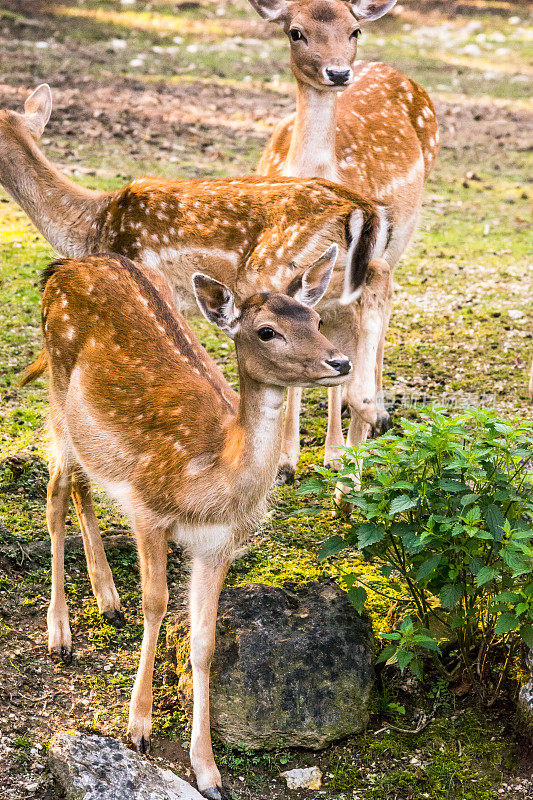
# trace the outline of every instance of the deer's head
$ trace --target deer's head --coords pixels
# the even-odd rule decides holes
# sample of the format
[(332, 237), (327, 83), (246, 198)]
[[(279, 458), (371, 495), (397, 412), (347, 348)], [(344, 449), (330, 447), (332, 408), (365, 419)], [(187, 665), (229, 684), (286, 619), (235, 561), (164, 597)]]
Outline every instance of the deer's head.
[(26, 100), (23, 113), (4, 109), (0, 111), (0, 154), (7, 155), (12, 151), (13, 144), (29, 137), (34, 140), (38, 140), (41, 136), (50, 117), (52, 109), (52, 99), (50, 87), (46, 84), (42, 84), (33, 91)]
[(343, 383), (351, 369), (351, 363), (320, 331), (320, 317), (311, 307), (319, 302), (328, 287), (338, 250), (333, 244), (305, 273), (294, 289), (293, 296), (268, 292), (252, 295), (238, 307), (232, 292), (227, 286), (199, 272), (193, 276), (194, 289), (199, 307), (208, 320), (215, 323), (234, 340), (241, 374), (261, 384), (278, 387), (320, 385), (331, 386)]
[(288, 36), (291, 49), (291, 67), (296, 79), (324, 91), (340, 91), (353, 82), (353, 66), (357, 53), (357, 40), (361, 32), (358, 23), (376, 20), (388, 12), (396, 4), (395, 0), (248, 0), (257, 12), (265, 19), (277, 22)]

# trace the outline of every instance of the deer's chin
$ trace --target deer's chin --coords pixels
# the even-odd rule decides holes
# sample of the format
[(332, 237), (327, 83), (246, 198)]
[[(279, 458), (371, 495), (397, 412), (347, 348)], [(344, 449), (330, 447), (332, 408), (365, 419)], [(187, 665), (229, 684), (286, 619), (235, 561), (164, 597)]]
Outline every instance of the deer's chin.
[(319, 82), (316, 88), (318, 88), (322, 91), (326, 90), (329, 91), (338, 92), (336, 93), (342, 92), (348, 88), (353, 84), (353, 80), (343, 84), (334, 84), (328, 83), (324, 81)]
[(313, 89), (322, 92), (341, 92), (350, 86), (354, 82), (353, 77), (350, 82), (341, 85), (329, 83), (325, 81), (321, 74), (317, 74), (309, 75), (299, 70), (296, 72), (293, 71), (295, 76), (298, 81), (300, 81)]
[(335, 376), (328, 376), (316, 379), (311, 385), (317, 385), (330, 387), (340, 385), (346, 381), (350, 374), (349, 372), (348, 374)]

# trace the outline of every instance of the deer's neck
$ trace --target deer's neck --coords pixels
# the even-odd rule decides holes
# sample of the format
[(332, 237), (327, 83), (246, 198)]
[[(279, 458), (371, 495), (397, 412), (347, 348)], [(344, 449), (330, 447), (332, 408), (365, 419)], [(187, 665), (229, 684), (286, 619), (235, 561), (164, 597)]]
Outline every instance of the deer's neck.
[(90, 243), (97, 230), (92, 224), (97, 222), (100, 213), (109, 201), (108, 193), (88, 190), (75, 184), (59, 172), (46, 158), (32, 139), (19, 140), (8, 149), (5, 157), (0, 158), (0, 182), (30, 218), (37, 228), (57, 252), (64, 256), (77, 257), (85, 254), (91, 249)]
[(288, 176), (297, 177), (319, 177), (338, 182), (337, 161), (335, 151), (336, 113), (336, 92), (320, 92), (306, 84), (298, 82), (297, 87), (297, 105), (290, 146), (283, 173)]
[(235, 429), (241, 437), (238, 470), (239, 478), (237, 483), (253, 496), (255, 493), (260, 501), (273, 483), (276, 473), (281, 444), (283, 408), (285, 389), (258, 383), (240, 374), (240, 402), (235, 424)]

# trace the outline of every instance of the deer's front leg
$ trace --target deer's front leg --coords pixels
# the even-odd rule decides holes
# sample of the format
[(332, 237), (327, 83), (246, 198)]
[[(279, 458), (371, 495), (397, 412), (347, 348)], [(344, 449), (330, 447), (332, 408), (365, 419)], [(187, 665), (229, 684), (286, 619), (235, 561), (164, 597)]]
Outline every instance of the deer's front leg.
[(220, 773), (214, 761), (211, 741), (209, 707), (209, 682), (210, 668), (215, 646), (215, 631), (219, 596), (229, 566), (228, 562), (217, 564), (209, 564), (199, 559), (193, 559), (189, 599), (190, 613), (190, 655), (193, 685), (193, 717), (190, 756), (192, 767), (195, 773), (200, 792), (211, 800), (222, 800), (224, 794), (222, 789)]
[(380, 410), (384, 413), (386, 413), (384, 401), (383, 384), (383, 375), (384, 355), (385, 341), (390, 319), (392, 307), (392, 280), (390, 294), (385, 298), (384, 303), (381, 336), (378, 346), (376, 364), (376, 374), (375, 379), (376, 387), (377, 403)]
[(324, 465), (334, 469), (339, 470), (342, 465), (342, 451), (341, 449), (344, 445), (344, 438), (341, 419), (342, 411), (342, 390), (341, 386), (337, 386), (328, 388), (328, 418), (324, 458)]
[(300, 453), (300, 430), (299, 423), (302, 392), (302, 388), (298, 387), (292, 387), (288, 389), (283, 428), (280, 459), (278, 468), (277, 485), (290, 484), (294, 482), (294, 476)]
[(149, 750), (152, 725), (152, 684), (154, 663), (158, 637), (161, 624), (167, 609), (168, 594), (166, 568), (167, 562), (167, 532), (162, 530), (148, 530), (148, 526), (135, 520), (135, 534), (138, 548), (141, 576), (144, 629), (139, 665), (130, 702), (128, 732), (137, 750), (145, 754)]
[(106, 556), (93, 504), (90, 484), (88, 479), (77, 474), (73, 477), (72, 494), (82, 535), (88, 571), (94, 596), (97, 601), (99, 612), (107, 621), (119, 626), (124, 625), (124, 617), (120, 605), (120, 600)]
[(390, 315), (392, 291), (392, 280), (390, 268), (384, 259), (374, 259), (370, 262), (363, 292), (358, 301), (353, 305), (351, 322), (353, 342), (353, 350), (344, 352), (353, 352), (352, 373), (344, 387), (344, 396), (349, 406), (352, 418), (356, 415), (364, 422), (371, 426), (378, 435), (389, 430), (392, 424), (389, 414), (384, 410), (382, 400), (378, 398), (376, 381), (381, 382), (381, 362), (383, 355), (384, 340)]
[(66, 662), (70, 661), (72, 654), (72, 642), (64, 586), (64, 558), (65, 524), (68, 508), (71, 485), (71, 479), (67, 468), (60, 460), (54, 461), (50, 465), (50, 476), (47, 492), (47, 508), (46, 512), (47, 524), (51, 540), (52, 570), (52, 577), (51, 598), (47, 616), (48, 640), (48, 648), (51, 655), (57, 657)]

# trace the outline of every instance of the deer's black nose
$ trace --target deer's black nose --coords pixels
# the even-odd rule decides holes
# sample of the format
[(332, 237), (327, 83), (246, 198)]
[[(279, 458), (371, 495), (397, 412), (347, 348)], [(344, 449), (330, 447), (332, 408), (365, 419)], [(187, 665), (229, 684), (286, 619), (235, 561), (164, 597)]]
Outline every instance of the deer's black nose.
[(328, 360), (326, 363), (339, 373), (341, 375), (345, 375), (349, 373), (351, 368), (351, 362), (347, 358), (343, 360)]
[(338, 85), (342, 85), (346, 83), (349, 79), (351, 73), (351, 69), (345, 70), (340, 70), (326, 69), (325, 71), (327, 76), (333, 84)]

